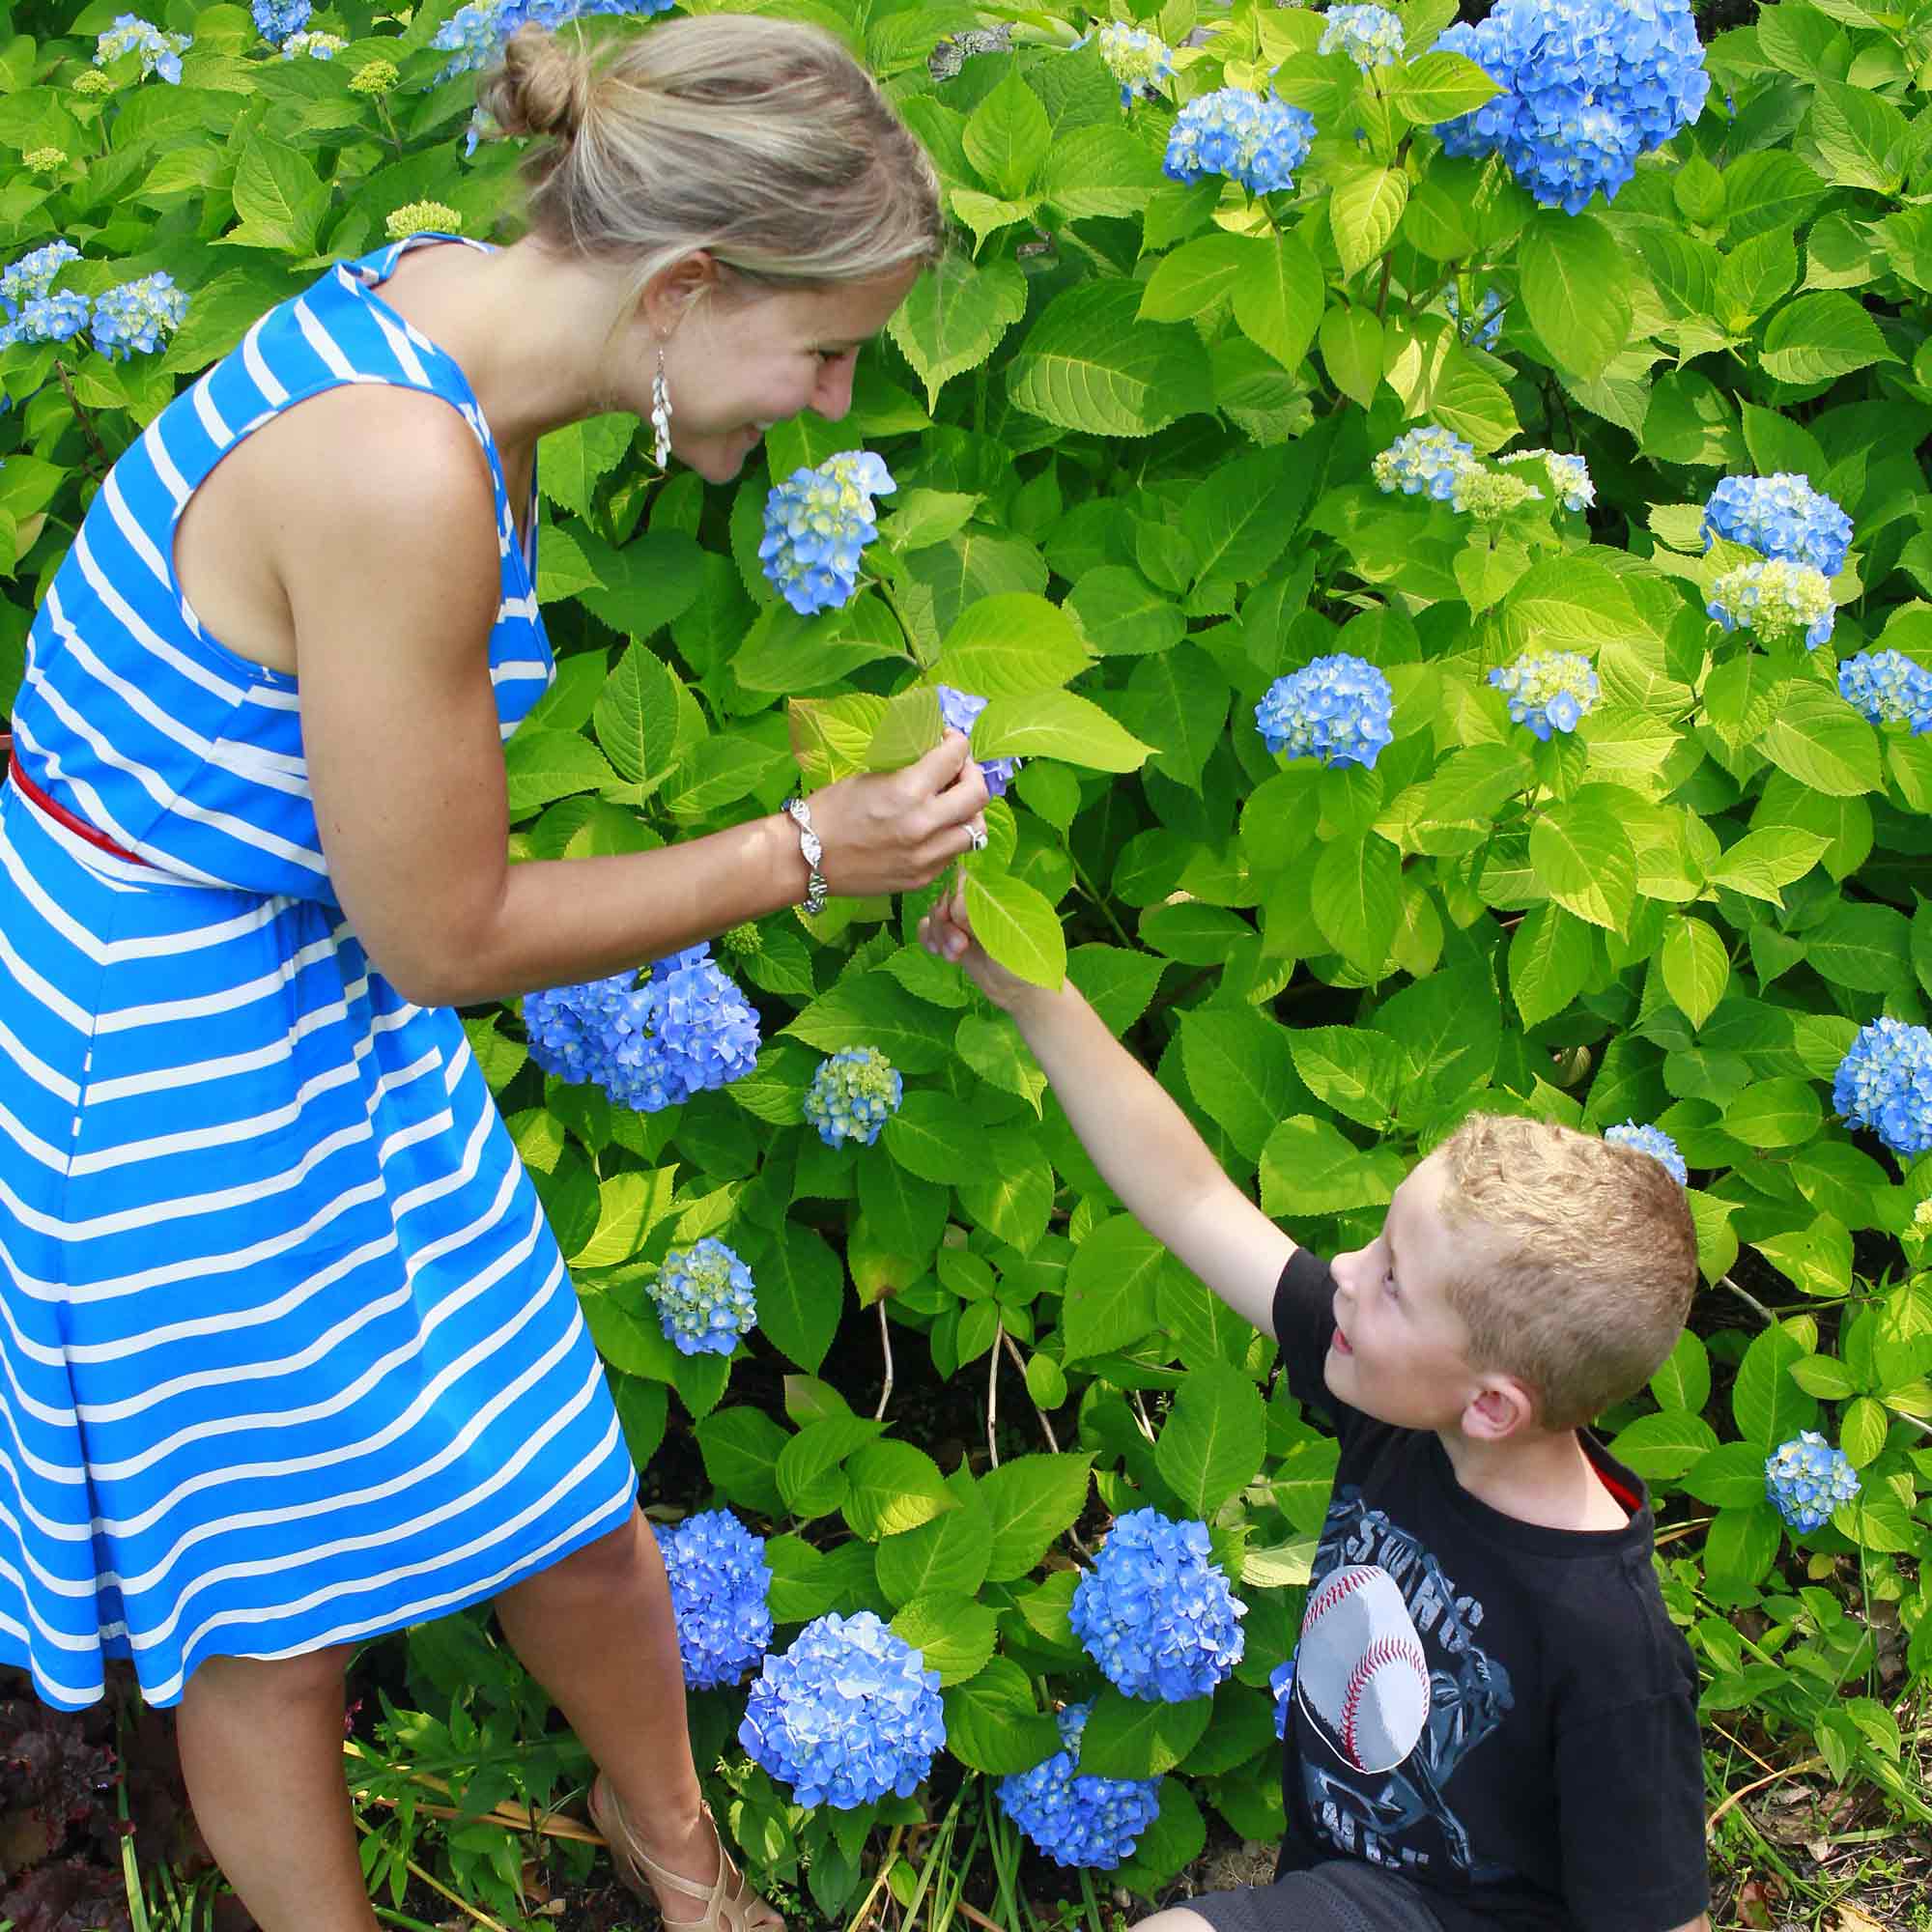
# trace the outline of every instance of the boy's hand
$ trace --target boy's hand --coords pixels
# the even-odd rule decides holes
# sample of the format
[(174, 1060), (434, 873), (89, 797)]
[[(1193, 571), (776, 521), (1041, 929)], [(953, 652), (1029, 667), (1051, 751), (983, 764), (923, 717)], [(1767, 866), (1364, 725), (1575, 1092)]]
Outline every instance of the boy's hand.
[(975, 938), (965, 905), (963, 884), (951, 884), (920, 923), (919, 939), (935, 956), (960, 966), (989, 1001), (1006, 1011), (1036, 989), (995, 962)]

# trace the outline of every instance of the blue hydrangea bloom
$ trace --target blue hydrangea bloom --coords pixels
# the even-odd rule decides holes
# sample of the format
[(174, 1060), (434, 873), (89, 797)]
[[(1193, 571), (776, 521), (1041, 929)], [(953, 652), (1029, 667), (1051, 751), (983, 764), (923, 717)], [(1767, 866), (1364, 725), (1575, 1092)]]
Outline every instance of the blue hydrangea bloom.
[(101, 67), (132, 50), (140, 54), (142, 78), (157, 73), (168, 84), (179, 84), (182, 77), (181, 54), (192, 44), (192, 35), (165, 32), (141, 17), (129, 14), (117, 16), (109, 28), (99, 35), (93, 65)]
[(1500, 336), (1507, 303), (1500, 291), (1492, 287), (1485, 289), (1472, 315), (1463, 316), (1456, 288), (1453, 284), (1445, 291), (1445, 304), (1450, 317), (1457, 325), (1459, 337), (1462, 342), (1490, 350), (1494, 348)]
[(1274, 1667), (1269, 1676), (1269, 1689), (1274, 1701), (1275, 1733), (1278, 1739), (1285, 1737), (1287, 1719), (1293, 1696), (1295, 1663), (1292, 1653), (1288, 1660)]
[(1553, 731), (1573, 732), (1582, 717), (1596, 705), (1601, 692), (1598, 676), (1586, 656), (1577, 652), (1526, 653), (1508, 667), (1490, 669), (1487, 682), (1505, 693), (1512, 721), (1526, 727), (1541, 741), (1548, 742)]
[(335, 53), (342, 51), (347, 43), (341, 37), (326, 32), (299, 31), (290, 35), (282, 43), (280, 57), (285, 61), (304, 57), (326, 61), (332, 59)]
[(1245, 1644), (1239, 1622), (1247, 1606), (1233, 1595), (1226, 1577), (1211, 1560), (1208, 1529), (1199, 1521), (1175, 1521), (1150, 1507), (1119, 1517), (1101, 1547), (1093, 1569), (1082, 1577), (1070, 1604), (1070, 1629), (1108, 1680), (1127, 1695), (1177, 1702), (1208, 1694), (1239, 1663)]
[(1584, 458), (1579, 455), (1540, 448), (1514, 452), (1496, 459), (1499, 465), (1507, 466), (1536, 461), (1541, 463), (1553, 488), (1566, 509), (1578, 513), (1595, 503), (1595, 488)]
[(1162, 1778), (1125, 1779), (1076, 1773), (1080, 1740), (1093, 1706), (1091, 1701), (1064, 1709), (1056, 1718), (1063, 1748), (1030, 1771), (1003, 1777), (995, 1789), (1000, 1806), (1037, 1848), (1063, 1867), (1112, 1870), (1134, 1852), (1140, 1838), (1158, 1814)]
[(1122, 106), (1128, 106), (1136, 96), (1151, 98), (1159, 82), (1171, 77), (1175, 71), (1171, 49), (1153, 33), (1112, 20), (1099, 27), (1096, 38), (1101, 59), (1122, 87)]
[(1817, 1431), (1805, 1431), (1782, 1444), (1766, 1460), (1766, 1495), (1791, 1528), (1802, 1531), (1816, 1530), (1829, 1521), (1836, 1506), (1856, 1500), (1861, 1490), (1861, 1482), (1841, 1450), (1832, 1447)]
[(1779, 641), (1802, 632), (1807, 647), (1815, 648), (1830, 639), (1834, 626), (1835, 607), (1827, 577), (1811, 564), (1775, 559), (1745, 563), (1721, 574), (1714, 582), (1706, 612), (1725, 630), (1749, 629), (1765, 643)]
[(436, 75), (438, 82), (494, 63), (504, 41), (525, 23), (553, 29), (580, 17), (601, 14), (657, 14), (669, 11), (675, 0), (470, 0), (440, 27), (428, 44), (454, 57)]
[(1700, 113), (1710, 86), (1690, 0), (1500, 0), (1484, 22), (1450, 26), (1436, 44), (1477, 62), (1504, 91), (1483, 106), (1437, 128), (1449, 153), (1478, 156), (1500, 152), (1515, 177), (1542, 205), (1578, 213), (1599, 188), (1610, 199), (1633, 175), (1636, 157), (1663, 145)]
[(1649, 1155), (1662, 1165), (1681, 1187), (1689, 1182), (1687, 1166), (1672, 1137), (1654, 1125), (1640, 1125), (1628, 1119), (1624, 1123), (1606, 1128), (1603, 1137), (1607, 1142), (1628, 1147)]
[(1888, 1148), (1903, 1155), (1917, 1155), (1932, 1150), (1932, 1031), (1883, 1016), (1862, 1028), (1835, 1071), (1833, 1095), (1834, 1110), (1851, 1125), (1871, 1127)]
[(1460, 482), (1477, 463), (1473, 446), (1434, 423), (1406, 432), (1372, 461), (1372, 475), (1383, 493), (1423, 494), (1437, 501), (1453, 501)]
[(265, 39), (278, 45), (291, 35), (305, 28), (313, 11), (312, 0), (253, 0), (252, 13), (258, 30)]
[(1861, 653), (1838, 666), (1838, 685), (1842, 696), (1874, 724), (1906, 724), (1914, 736), (1932, 731), (1932, 672), (1895, 650)]
[(1247, 89), (1227, 86), (1185, 103), (1171, 130), (1162, 167), (1169, 178), (1186, 185), (1216, 172), (1235, 180), (1254, 195), (1293, 187), (1293, 172), (1307, 156), (1316, 129), (1313, 118), (1303, 109)]
[(1853, 523), (1833, 498), (1813, 490), (1806, 476), (1781, 471), (1769, 476), (1735, 476), (1722, 479), (1714, 489), (1705, 507), (1702, 528), (1707, 553), (1718, 536), (1755, 550), (1768, 558), (1809, 565), (1830, 579), (1841, 569), (1853, 536)]
[(845, 605), (854, 596), (863, 549), (877, 536), (873, 497), (897, 489), (882, 458), (865, 451), (837, 453), (818, 468), (801, 468), (768, 493), (763, 532), (758, 554), (768, 580), (795, 611), (806, 615)]
[(618, 1105), (653, 1113), (737, 1079), (754, 1065), (759, 1043), (759, 1018), (728, 977), (708, 958), (708, 945), (701, 944), (655, 964), (642, 985), (633, 973), (527, 994), (522, 1007), (532, 1058), (542, 1069), (574, 1083), (596, 1082)]
[[(941, 683), (937, 688), (943, 724), (970, 736), (974, 724), (988, 702), (986, 697), (964, 693)], [(1003, 797), (1023, 762), (1015, 756), (978, 761), (990, 797)]]
[(167, 271), (157, 271), (104, 292), (95, 299), (92, 318), (94, 346), (111, 359), (128, 359), (137, 353), (152, 353), (159, 347), (163, 336), (179, 328), (187, 311), (188, 295), (176, 287)]
[(803, 1103), (803, 1115), (829, 1148), (848, 1139), (868, 1147), (876, 1141), (886, 1120), (898, 1109), (903, 1094), (903, 1080), (885, 1055), (871, 1046), (838, 1051), (823, 1062), (814, 1074)]
[(659, 1310), (663, 1333), (683, 1354), (731, 1354), (741, 1336), (756, 1323), (754, 1286), (749, 1267), (726, 1243), (707, 1235), (686, 1250), (670, 1249), (650, 1291)]
[(80, 250), (64, 240), (57, 240), (36, 248), (21, 256), (0, 273), (0, 306), (11, 319), (28, 302), (47, 296), (62, 268), (68, 263), (80, 259)]
[(89, 305), (86, 298), (71, 291), (59, 291), (28, 298), (11, 320), (0, 327), (0, 350), (18, 344), (69, 341), (88, 325)]
[(891, 1793), (909, 1798), (927, 1774), (933, 1756), (946, 1743), (939, 1672), (923, 1668), (922, 1654), (891, 1631), (873, 1612), (863, 1611), (848, 1618), (832, 1612), (810, 1622), (782, 1655), (768, 1655), (752, 1688), (738, 1738), (745, 1748), (773, 1777), (792, 1787), (797, 1803), (852, 1809)]
[(1341, 49), (1365, 72), (1374, 68), (1391, 66), (1404, 55), (1406, 41), (1400, 18), (1381, 6), (1365, 4), (1330, 6), (1317, 52), (1326, 54)]
[(774, 1629), (767, 1599), (773, 1572), (764, 1560), (765, 1539), (747, 1530), (730, 1511), (717, 1510), (693, 1514), (675, 1527), (655, 1532), (670, 1587), (685, 1682), (693, 1690), (737, 1685), (766, 1655)]
[(1303, 668), (1275, 679), (1256, 708), (1256, 724), (1270, 753), (1296, 757), (1314, 754), (1330, 766), (1357, 763), (1372, 769), (1381, 750), (1392, 741), (1392, 691), (1384, 674), (1367, 661), (1344, 652), (1319, 657)]

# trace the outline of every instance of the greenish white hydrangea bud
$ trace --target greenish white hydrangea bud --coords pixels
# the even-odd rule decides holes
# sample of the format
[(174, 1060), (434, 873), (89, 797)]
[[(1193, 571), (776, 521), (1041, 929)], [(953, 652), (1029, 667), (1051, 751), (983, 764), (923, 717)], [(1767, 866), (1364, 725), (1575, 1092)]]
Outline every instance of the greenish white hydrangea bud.
[(1468, 463), (1457, 472), (1451, 506), (1480, 521), (1496, 520), (1530, 502), (1543, 500), (1543, 492), (1520, 477)]
[(1813, 565), (1777, 559), (1748, 562), (1719, 575), (1713, 586), (1706, 612), (1726, 630), (1748, 628), (1766, 644), (1802, 634), (1807, 646), (1814, 648), (1831, 638), (1836, 610), (1828, 579)]
[(372, 97), (380, 97), (394, 89), (400, 81), (399, 70), (393, 63), (383, 58), (364, 63), (348, 83), (351, 93)]
[(403, 205), (390, 213), (385, 221), (385, 231), (391, 241), (401, 241), (414, 235), (430, 232), (461, 232), (463, 216), (448, 205), (434, 201), (423, 200)]
[(101, 97), (115, 92), (115, 82), (107, 75), (97, 69), (88, 69), (76, 75), (72, 83), (73, 92), (88, 97)]
[(23, 164), (31, 173), (53, 173), (68, 164), (70, 157), (64, 150), (49, 146), (27, 151), (23, 156)]
[(746, 922), (731, 927), (722, 934), (718, 943), (724, 951), (737, 957), (754, 956), (763, 951), (762, 935), (756, 923)]

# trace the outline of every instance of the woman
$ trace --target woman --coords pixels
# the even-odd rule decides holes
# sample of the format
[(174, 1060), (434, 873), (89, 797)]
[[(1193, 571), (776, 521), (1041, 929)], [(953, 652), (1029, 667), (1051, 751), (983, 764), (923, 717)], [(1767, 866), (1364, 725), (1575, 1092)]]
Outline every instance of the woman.
[(266, 1932), (369, 1932), (340, 1752), (345, 1645), (484, 1599), (601, 1767), (591, 1803), (627, 1882), (656, 1894), (669, 1920), (758, 1927), (777, 1922), (724, 1857), (692, 1767), (669, 1595), (611, 1402), (555, 1245), (450, 1007), (616, 972), (823, 892), (867, 895), (920, 886), (982, 837), (983, 783), (957, 734), (908, 771), (827, 786), (810, 805), (813, 841), (784, 813), (649, 854), (506, 867), (505, 737), (552, 675), (532, 584), (533, 452), (544, 431), (611, 409), (669, 417), (668, 449), (711, 481), (730, 479), (774, 420), (847, 412), (854, 360), (940, 246), (932, 168), (864, 74), (827, 36), (746, 15), (658, 25), (598, 61), (531, 28), (513, 39), (483, 100), (505, 132), (534, 134), (530, 236), (501, 252), (426, 236), (337, 269), (271, 314), (154, 424), (105, 482), (34, 624), (0, 833), (0, 1654), (29, 1666), (43, 1698), (73, 1708), (100, 1695), (102, 1656), (130, 1656), (150, 1702), (178, 1705), (183, 1762), (199, 1820), (223, 1868)]

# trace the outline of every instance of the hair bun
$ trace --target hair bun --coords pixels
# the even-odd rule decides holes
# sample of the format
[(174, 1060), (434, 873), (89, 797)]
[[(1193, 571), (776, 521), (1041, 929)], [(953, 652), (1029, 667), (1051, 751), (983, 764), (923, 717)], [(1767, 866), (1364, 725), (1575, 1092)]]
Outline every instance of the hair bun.
[(589, 59), (581, 43), (566, 43), (547, 29), (526, 23), (508, 38), (501, 51), (500, 64), (479, 87), (479, 103), (506, 136), (551, 136), (563, 143), (574, 139), (588, 114), (592, 80)]

